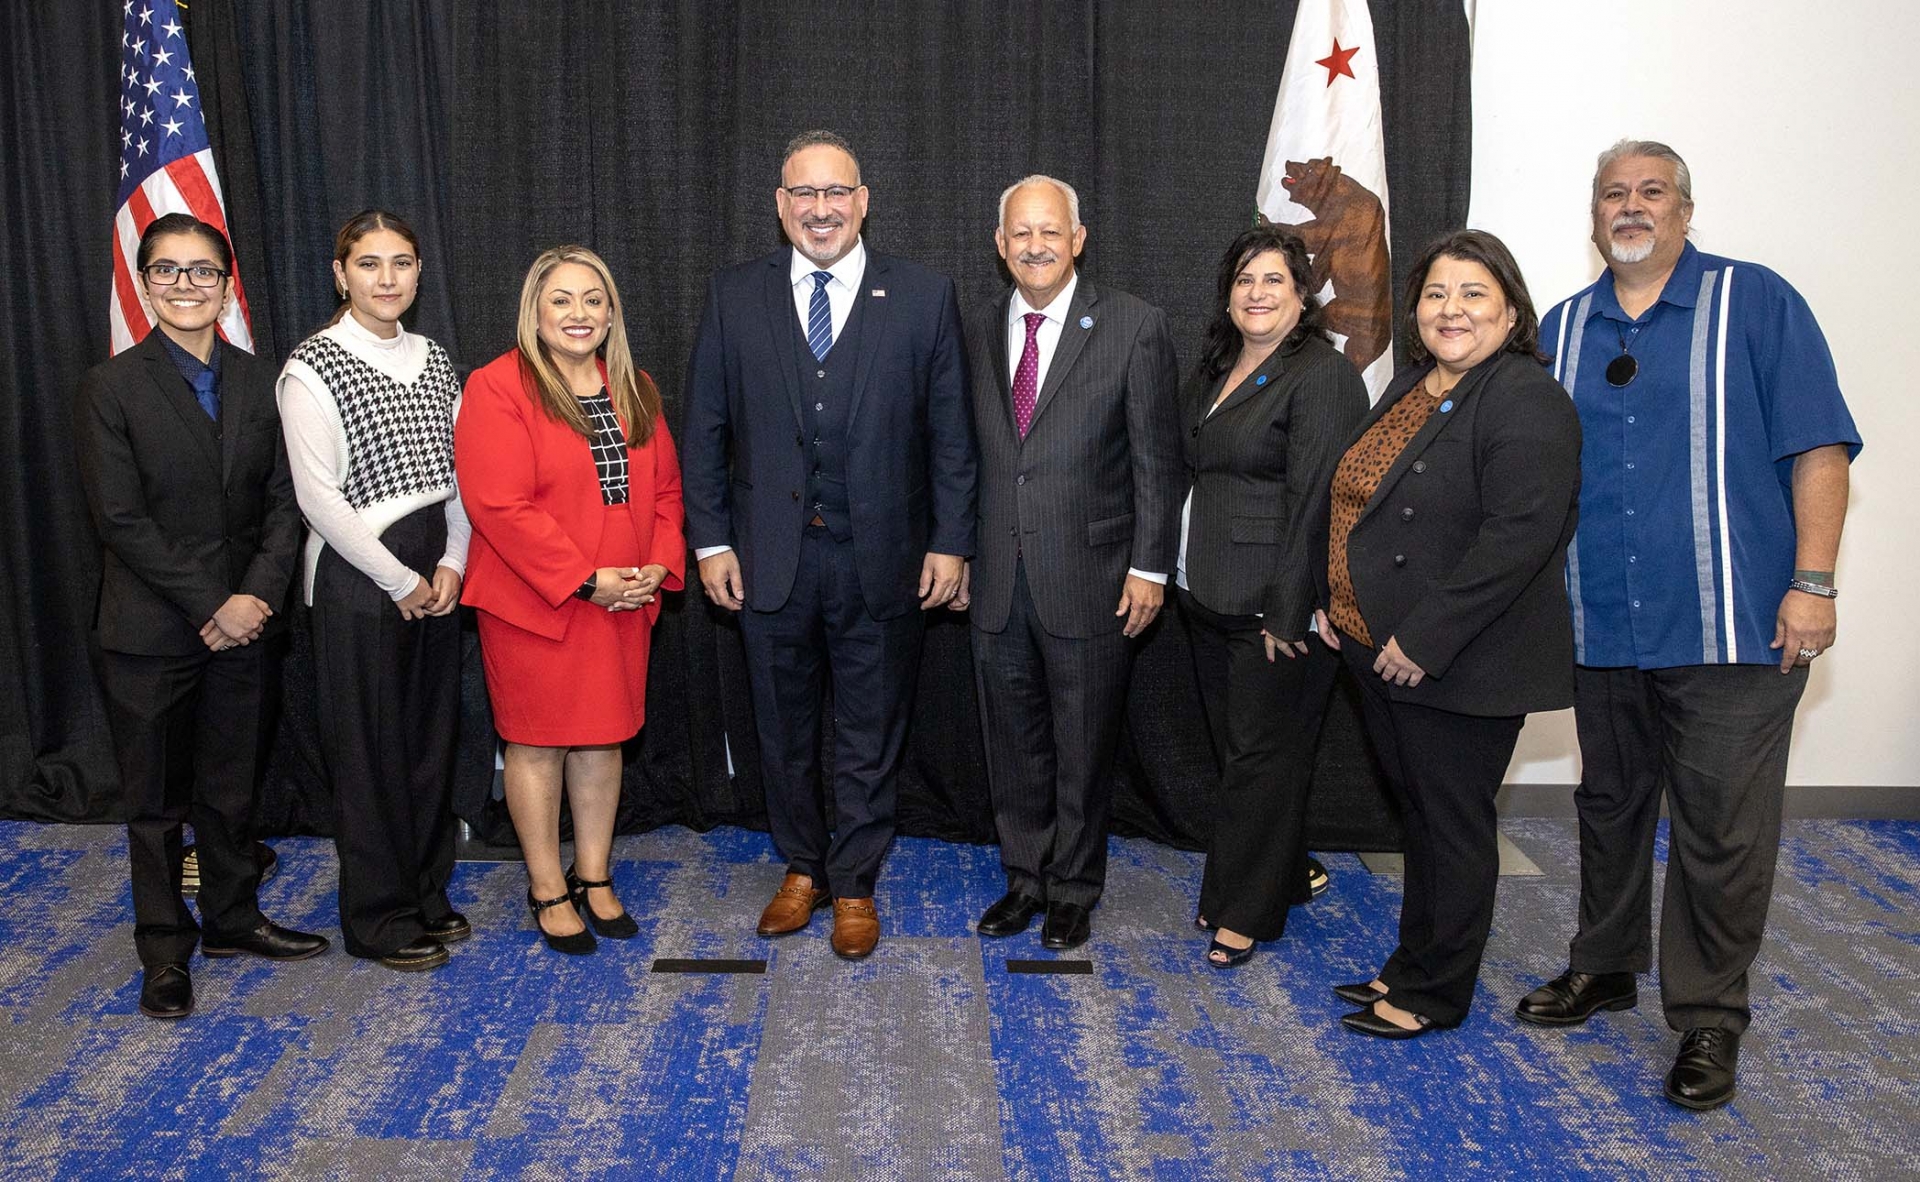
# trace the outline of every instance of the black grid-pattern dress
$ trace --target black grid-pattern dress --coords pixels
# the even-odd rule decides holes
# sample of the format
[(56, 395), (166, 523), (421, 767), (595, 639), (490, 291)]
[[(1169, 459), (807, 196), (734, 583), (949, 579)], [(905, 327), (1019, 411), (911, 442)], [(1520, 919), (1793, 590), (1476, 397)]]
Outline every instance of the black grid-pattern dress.
[(603, 502), (608, 505), (627, 504), (629, 497), (629, 453), (627, 440), (613, 407), (610, 396), (603, 387), (599, 394), (578, 400), (594, 431), (590, 447), (599, 478)]

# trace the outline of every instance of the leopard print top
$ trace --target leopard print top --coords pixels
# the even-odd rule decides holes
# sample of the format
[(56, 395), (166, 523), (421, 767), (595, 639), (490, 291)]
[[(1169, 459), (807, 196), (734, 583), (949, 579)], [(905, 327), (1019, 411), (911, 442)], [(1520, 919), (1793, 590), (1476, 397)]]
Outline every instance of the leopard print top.
[(1328, 569), (1330, 600), (1328, 618), (1340, 631), (1371, 647), (1375, 644), (1357, 603), (1350, 575), (1347, 552), (1348, 539), (1363, 510), (1396, 460), (1437, 408), (1439, 401), (1418, 388), (1403, 396), (1342, 456), (1332, 480)]

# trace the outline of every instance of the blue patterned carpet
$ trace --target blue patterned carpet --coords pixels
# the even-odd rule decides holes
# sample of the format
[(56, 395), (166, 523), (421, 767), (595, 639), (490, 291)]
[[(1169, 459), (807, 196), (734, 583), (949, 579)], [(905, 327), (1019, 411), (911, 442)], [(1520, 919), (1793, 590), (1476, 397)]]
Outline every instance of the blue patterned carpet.
[[(763, 834), (668, 830), (619, 840), (615, 875), (642, 936), (580, 960), (546, 953), (525, 916), (518, 865), (461, 864), (453, 895), (478, 930), (443, 971), (403, 976), (340, 954), (294, 965), (194, 960), (198, 1013), (168, 1025), (138, 1015), (123, 836), (117, 829), (0, 824), (0, 1176), (7, 1178), (667, 1178), (1800, 1177), (1877, 1179), (1914, 1175), (1920, 1152), (1920, 824), (1791, 822), (1735, 1103), (1715, 1114), (1685, 1114), (1657, 1094), (1674, 1046), (1648, 980), (1641, 1007), (1563, 1034), (1517, 1027), (1509, 1010), (1529, 987), (1560, 969), (1577, 893), (1573, 822), (1525, 820), (1504, 828), (1546, 875), (1505, 879), (1475, 1014), (1463, 1028), (1396, 1045), (1343, 1032), (1328, 983), (1366, 978), (1389, 949), (1399, 880), (1367, 873), (1353, 856), (1330, 857), (1335, 885), (1246, 967), (1227, 974), (1207, 968), (1190, 927), (1200, 859), (1141, 841), (1115, 841), (1110, 879), (1082, 976), (1008, 974), (1008, 957), (1044, 957), (1037, 934), (981, 943), (970, 923), (1001, 890), (995, 850), (905, 839), (881, 879), (882, 949), (865, 964), (839, 963), (826, 949), (826, 923), (777, 943), (753, 938), (750, 926), (781, 871)], [(262, 902), (277, 920), (335, 935), (331, 845), (289, 838)], [(768, 957), (763, 977), (650, 974), (653, 956)]]

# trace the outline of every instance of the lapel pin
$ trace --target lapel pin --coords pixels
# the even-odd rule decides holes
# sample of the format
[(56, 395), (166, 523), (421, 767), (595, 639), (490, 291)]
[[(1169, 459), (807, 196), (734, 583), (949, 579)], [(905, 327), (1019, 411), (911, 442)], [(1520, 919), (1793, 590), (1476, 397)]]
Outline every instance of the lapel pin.
[(1453, 409), (1454, 403), (1452, 399), (1446, 399), (1438, 408), (1441, 413), (1448, 413)]
[(1255, 386), (1264, 386), (1268, 381), (1268, 375), (1262, 374), (1256, 378)]
[(1089, 315), (1083, 315), (1078, 322), (1081, 329), (1090, 329), (1094, 324), (1093, 318)]
[(874, 298), (884, 298), (886, 295), (886, 290), (881, 288), (870, 289), (870, 296)]

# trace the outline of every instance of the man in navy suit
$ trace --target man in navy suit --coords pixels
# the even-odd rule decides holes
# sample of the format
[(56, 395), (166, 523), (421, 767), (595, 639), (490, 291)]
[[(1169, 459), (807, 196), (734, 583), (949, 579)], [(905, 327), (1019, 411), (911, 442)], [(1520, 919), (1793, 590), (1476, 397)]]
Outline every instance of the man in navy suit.
[[(689, 539), (708, 598), (740, 616), (754, 702), (770, 828), (789, 870), (756, 928), (765, 937), (800, 930), (831, 899), (834, 907), (833, 949), (850, 960), (868, 955), (879, 938), (872, 888), (894, 828), (895, 780), (903, 751), (924, 626), (922, 612), (953, 600), (974, 541), (975, 458), (960, 321), (952, 281), (903, 260), (868, 252), (859, 233), (870, 196), (850, 146), (831, 132), (811, 131), (788, 143), (775, 202), (790, 246), (714, 275), (690, 364), (682, 460)], [(825, 816), (818, 779), (823, 688), (834, 686), (833, 818)]]

